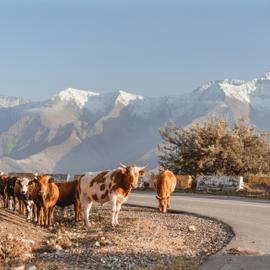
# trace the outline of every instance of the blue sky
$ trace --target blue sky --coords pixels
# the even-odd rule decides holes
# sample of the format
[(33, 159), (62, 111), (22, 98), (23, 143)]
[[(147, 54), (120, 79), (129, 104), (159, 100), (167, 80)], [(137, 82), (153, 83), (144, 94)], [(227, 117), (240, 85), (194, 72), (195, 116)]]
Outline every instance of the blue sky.
[(179, 1), (140, 0), (106, 1), (102, 0), (92, 1), (69, 0), (45, 1), (38, 0), (28, 1), (17, 0), (0, 1), (0, 93), (39, 100), (48, 98), (58, 91), (68, 87), (104, 92), (113, 91), (121, 89), (149, 96), (159, 96), (191, 91), (205, 81), (226, 78), (250, 79), (270, 70), (270, 1), (226, 0), (213, 1), (193, 0)]

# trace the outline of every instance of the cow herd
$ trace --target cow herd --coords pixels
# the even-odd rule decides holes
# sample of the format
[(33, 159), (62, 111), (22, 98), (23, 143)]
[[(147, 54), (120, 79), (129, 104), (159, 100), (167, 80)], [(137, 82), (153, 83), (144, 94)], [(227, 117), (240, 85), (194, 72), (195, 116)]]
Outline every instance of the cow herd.
[[(49, 175), (43, 175), (36, 174), (31, 177), (13, 176), (2, 173), (0, 176), (0, 195), (2, 198), (4, 207), (15, 211), (18, 204), (19, 214), (26, 214), (28, 220), (32, 221), (41, 226), (50, 226), (54, 224), (54, 211), (56, 206), (63, 208), (72, 205), (74, 206), (75, 221), (80, 221), (83, 216), (85, 226), (89, 226), (89, 215), (93, 202), (99, 203), (102, 205), (107, 202), (111, 202), (112, 206), (112, 226), (118, 225), (118, 216), (122, 205), (127, 199), (131, 189), (136, 188), (140, 177), (144, 176), (145, 172), (145, 167), (141, 167), (134, 165), (125, 165), (121, 163), (117, 169), (83, 174), (76, 177), (72, 181), (62, 182), (61, 183), (54, 181), (54, 178)], [(155, 179), (156, 197), (159, 203), (159, 210), (165, 213), (170, 206), (170, 193), (174, 191), (176, 184), (176, 178), (171, 171), (165, 170), (156, 175)]]

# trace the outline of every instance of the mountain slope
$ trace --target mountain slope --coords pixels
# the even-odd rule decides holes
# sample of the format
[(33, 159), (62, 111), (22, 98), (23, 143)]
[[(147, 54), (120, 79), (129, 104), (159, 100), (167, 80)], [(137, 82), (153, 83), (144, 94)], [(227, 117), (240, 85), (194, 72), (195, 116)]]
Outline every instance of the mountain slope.
[(7, 171), (14, 170), (18, 171), (59, 172), (79, 173), (85, 171), (93, 171), (117, 166), (118, 161), (143, 164), (150, 161), (150, 168), (155, 167), (157, 163), (157, 146), (160, 141), (159, 128), (169, 121), (174, 121), (179, 127), (185, 127), (207, 118), (210, 114), (216, 116), (225, 116), (232, 122), (243, 116), (260, 129), (265, 130), (270, 129), (270, 124), (267, 119), (270, 115), (270, 72), (261, 77), (248, 81), (231, 80), (211, 81), (194, 90), (189, 94), (156, 98), (144, 97), (122, 91), (101, 94), (93, 92), (69, 88), (60, 92), (49, 100), (41, 102), (21, 101), (17, 99), (5, 97), (0, 112), (0, 169)]

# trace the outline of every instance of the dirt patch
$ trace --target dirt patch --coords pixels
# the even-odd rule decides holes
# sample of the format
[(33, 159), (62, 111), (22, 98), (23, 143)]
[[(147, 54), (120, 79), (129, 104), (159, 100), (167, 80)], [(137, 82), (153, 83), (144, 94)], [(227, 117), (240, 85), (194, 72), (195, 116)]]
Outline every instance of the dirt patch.
[(49, 232), (26, 221), (25, 217), (13, 212), (8, 210), (0, 209), (0, 265), (2, 265), (4, 269), (8, 269), (10, 265), (14, 266), (19, 265), (27, 261), (32, 257), (35, 250), (46, 246), (46, 241), (51, 238), (54, 238), (55, 236)]
[[(90, 214), (91, 228), (85, 229), (82, 222), (76, 224), (73, 220), (73, 214), (71, 210), (66, 219), (58, 219), (59, 224), (54, 227), (49, 233), (41, 229), (33, 227), (40, 230), (36, 235), (41, 240), (40, 245), (33, 248), (33, 257), (28, 259), (28, 265), (34, 265), (39, 269), (160, 269), (194, 269), (210, 255), (216, 252), (226, 245), (233, 235), (229, 228), (222, 223), (211, 219), (206, 219), (186, 214), (163, 214), (152, 209), (124, 206), (120, 213), (119, 219), (120, 225), (116, 228), (111, 227), (111, 209), (109, 205), (101, 207), (95, 206)], [(43, 236), (41, 238), (39, 232), (42, 231)], [(34, 225), (26, 223), (28, 227)]]

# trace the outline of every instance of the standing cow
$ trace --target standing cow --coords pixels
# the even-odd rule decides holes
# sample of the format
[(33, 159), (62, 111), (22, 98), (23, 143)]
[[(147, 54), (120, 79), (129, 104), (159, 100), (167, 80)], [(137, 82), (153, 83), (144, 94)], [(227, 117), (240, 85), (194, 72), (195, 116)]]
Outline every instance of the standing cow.
[(11, 176), (7, 178), (6, 191), (8, 202), (8, 208), (11, 210), (15, 211), (16, 209), (16, 198), (14, 190), (17, 179), (17, 177), (15, 176)]
[(170, 208), (170, 194), (175, 190), (176, 184), (176, 178), (172, 171), (166, 170), (156, 175), (156, 180), (154, 185), (156, 189), (157, 194), (156, 197), (159, 203), (159, 210), (164, 213), (166, 213), (168, 208)]
[(35, 190), (34, 194), (33, 199), (37, 207), (38, 225), (44, 225), (43, 222), (43, 217), (42, 212), (44, 213), (45, 221), (45, 226), (49, 226), (54, 224), (54, 208), (59, 197), (59, 190), (52, 177), (48, 175), (39, 175), (35, 177)]
[(57, 201), (56, 206), (58, 206), (62, 207), (62, 209), (67, 206), (74, 205), (75, 219), (76, 223), (78, 221), (80, 221), (80, 216), (81, 212), (80, 201), (78, 197), (77, 190), (78, 184), (78, 180), (74, 180), (72, 181), (65, 182), (61, 183), (56, 183), (57, 186), (59, 190), (59, 197)]
[[(19, 199), (20, 208), (21, 209), (22, 205), (26, 208), (27, 220), (31, 220), (33, 216), (33, 212), (35, 221), (37, 218), (36, 212), (36, 208), (34, 204), (33, 198), (35, 190), (35, 185), (34, 180), (30, 180), (29, 178), (25, 177), (21, 178), (18, 178), (14, 189), (16, 197)], [(18, 211), (21, 212), (20, 210)]]
[(8, 201), (6, 191), (7, 185), (8, 175), (5, 174), (1, 172), (0, 177), (0, 194), (2, 198), (3, 202), (3, 205), (6, 209), (8, 206)]
[(128, 195), (132, 188), (136, 188), (138, 184), (139, 177), (143, 176), (145, 167), (139, 167), (134, 165), (130, 165), (126, 166), (120, 163), (121, 166), (117, 169), (109, 171), (105, 171), (94, 173), (84, 175), (80, 177), (79, 182), (79, 195), (84, 216), (85, 225), (89, 227), (89, 213), (92, 205), (94, 201), (99, 203), (102, 205), (110, 200), (112, 203), (112, 226), (118, 225), (118, 217), (122, 204), (128, 199)]

